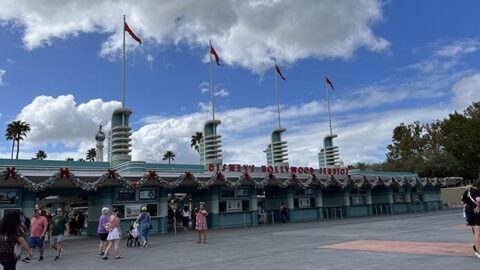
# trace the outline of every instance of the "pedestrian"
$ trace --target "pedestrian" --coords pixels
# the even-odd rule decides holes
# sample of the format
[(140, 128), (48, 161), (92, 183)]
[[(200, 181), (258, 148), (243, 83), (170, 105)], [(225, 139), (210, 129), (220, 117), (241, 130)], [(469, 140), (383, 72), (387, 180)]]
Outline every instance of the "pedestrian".
[(76, 224), (78, 228), (78, 234), (81, 235), (82, 235), (85, 224), (85, 216), (82, 211), (78, 211), (76, 218)]
[(50, 243), (51, 237), (51, 232), (52, 216), (50, 210), (51, 209), (47, 209), (43, 211), (43, 215), (47, 218), (48, 224), (47, 229), (47, 233), (45, 241), (46, 243)]
[(5, 215), (0, 222), (0, 262), (4, 268), (4, 270), (15, 270), (17, 262), (20, 258), (20, 254), (19, 250), (15, 251), (15, 246), (18, 245), (24, 249), (28, 252), (28, 257), (32, 257), (32, 253), (24, 237), (24, 234), (21, 223), (20, 213), (12, 211), (5, 214)]
[(198, 213), (198, 209), (195, 205), (193, 208), (193, 211), (191, 211), (191, 216), (192, 228), (195, 229), (196, 229), (196, 214)]
[(151, 218), (149, 212), (148, 212), (146, 207), (142, 207), (141, 209), (141, 213), (138, 217), (136, 221), (140, 226), (140, 237), (142, 242), (141, 244), (145, 249), (148, 245), (149, 236), (149, 232), (151, 228)]
[(97, 230), (100, 240), (99, 248), (98, 252), (97, 257), (102, 257), (105, 255), (105, 251), (107, 244), (107, 239), (109, 232), (107, 229), (108, 225), (109, 219), (108, 215), (110, 211), (110, 209), (106, 207), (103, 207), (101, 211), (101, 215), (99, 219), (99, 224)]
[(475, 256), (480, 258), (479, 248), (480, 246), (480, 180), (477, 180), (473, 186), (469, 189), (468, 189), (463, 193), (461, 201), (465, 204), (465, 215), (469, 226), (473, 227), (474, 239), (474, 243), (473, 248), (475, 251)]
[(288, 218), (288, 209), (285, 204), (286, 203), (282, 202), (280, 208), (280, 212), (282, 223), (286, 223)]
[(180, 225), (181, 227), (182, 221), (182, 212), (181, 208), (177, 206), (177, 208), (175, 210), (175, 214), (176, 222), (175, 226), (179, 227), (178, 226)]
[(183, 211), (182, 210), (183, 220), (183, 225), (185, 233), (189, 228), (190, 216), (190, 210), (188, 206), (189, 205), (185, 205)]
[(207, 229), (208, 229), (206, 217), (208, 216), (208, 212), (205, 209), (205, 204), (206, 203), (202, 202), (200, 204), (198, 213), (196, 215), (196, 228), (198, 232), (198, 239), (197, 243), (202, 243), (202, 234), (203, 236), (203, 243), (207, 243), (206, 234)]
[(61, 256), (63, 252), (62, 244), (64, 239), (64, 235), (66, 231), (68, 232), (67, 226), (68, 222), (68, 221), (67, 217), (63, 215), (63, 212), (61, 208), (56, 209), (56, 215), (52, 217), (51, 234), (50, 244), (52, 248), (53, 248), (57, 251), (57, 255), (54, 257), (54, 261), (57, 261)]
[(115, 255), (115, 259), (121, 259), (124, 257), (120, 256), (119, 249), (119, 245), (121, 237), (122, 238), (121, 234), (120, 221), (118, 217), (118, 210), (114, 207), (113, 212), (113, 213), (110, 217), (109, 221), (110, 227), (109, 233), (107, 237), (108, 244), (104, 252), (103, 260), (107, 260), (108, 258), (108, 253), (112, 247), (113, 245)]
[(173, 209), (171, 205), (169, 205), (168, 208), (168, 221), (170, 228), (174, 229), (173, 228), (174, 224), (174, 218), (175, 214)]
[[(30, 228), (31, 236), (29, 240), (29, 244), (32, 255), (35, 248), (39, 248), (39, 261), (42, 261), (44, 258), (44, 243), (48, 225), (48, 221), (45, 217), (41, 215), (41, 210), (35, 210), (33, 216), (31, 220)], [(23, 260), (25, 262), (30, 263), (32, 258), (31, 255)]]

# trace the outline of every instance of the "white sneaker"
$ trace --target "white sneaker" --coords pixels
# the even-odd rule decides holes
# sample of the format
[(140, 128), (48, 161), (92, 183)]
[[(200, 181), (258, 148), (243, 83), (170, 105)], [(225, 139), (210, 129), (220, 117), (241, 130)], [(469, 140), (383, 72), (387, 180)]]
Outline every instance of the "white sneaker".
[(480, 253), (479, 252), (475, 252), (475, 256), (478, 258), (480, 258)]

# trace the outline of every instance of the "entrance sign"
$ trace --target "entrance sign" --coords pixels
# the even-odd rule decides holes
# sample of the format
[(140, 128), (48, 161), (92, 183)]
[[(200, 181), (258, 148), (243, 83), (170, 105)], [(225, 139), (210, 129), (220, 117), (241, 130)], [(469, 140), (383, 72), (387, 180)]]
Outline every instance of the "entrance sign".
[[(266, 166), (264, 165), (259, 168), (261, 173), (270, 173), (275, 174), (280, 173), (291, 174), (313, 174), (317, 171), (311, 167), (280, 166)], [(254, 165), (230, 164), (215, 164), (209, 164), (208, 171), (213, 172), (243, 172), (252, 173), (257, 172), (258, 168)], [(348, 168), (320, 168), (318, 171), (320, 174), (337, 175), (348, 175)]]

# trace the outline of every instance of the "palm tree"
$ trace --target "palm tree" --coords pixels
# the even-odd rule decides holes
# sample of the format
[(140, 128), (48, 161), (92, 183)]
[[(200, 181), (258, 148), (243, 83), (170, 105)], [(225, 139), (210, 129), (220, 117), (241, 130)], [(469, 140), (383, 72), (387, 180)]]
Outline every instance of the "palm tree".
[(358, 162), (353, 166), (357, 169), (364, 171), (364, 170), (368, 170), (369, 168), (369, 164), (364, 162)]
[(11, 159), (12, 158), (13, 160), (13, 150), (16, 143), (17, 147), (16, 159), (18, 159), (19, 153), (19, 149), (20, 141), (25, 139), (25, 138), (30, 130), (30, 126), (28, 123), (18, 120), (17, 121), (13, 121), (9, 124), (8, 124), (5, 136), (7, 140), (13, 140), (12, 151)]
[(86, 160), (94, 162), (96, 158), (96, 152), (95, 148), (92, 148), (88, 150), (86, 156)]
[(174, 152), (170, 151), (166, 151), (163, 156), (162, 160), (167, 160), (168, 158), (169, 166), (171, 162), (169, 161), (174, 160), (175, 160), (175, 158), (176, 156)]
[(83, 162), (86, 160), (83, 158), (79, 158), (78, 161)]
[(44, 150), (39, 150), (32, 159), (39, 160), (43, 160), (47, 158), (47, 156), (46, 152), (42, 151)]
[(15, 139), (13, 130), (13, 126), (12, 124), (8, 124), (5, 135), (6, 140), (12, 140), (11, 158), (12, 160), (13, 158), (13, 156), (15, 144)]
[(198, 153), (200, 150), (200, 146), (201, 142), (203, 139), (203, 133), (201, 132), (196, 132), (196, 134), (191, 136), (191, 147), (195, 149)]
[(68, 157), (64, 160), (69, 161), (74, 161), (74, 159), (70, 157)]

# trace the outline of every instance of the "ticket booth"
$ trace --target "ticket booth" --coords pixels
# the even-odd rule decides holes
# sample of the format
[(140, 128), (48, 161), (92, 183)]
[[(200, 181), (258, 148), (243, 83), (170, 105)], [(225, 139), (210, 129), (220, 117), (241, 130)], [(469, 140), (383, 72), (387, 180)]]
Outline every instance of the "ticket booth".
[(296, 186), (294, 189), (294, 197), (293, 204), (294, 210), (290, 216), (290, 219), (293, 221), (316, 220), (318, 217), (317, 211), (316, 194), (316, 187), (311, 186), (311, 187), (304, 188)]

